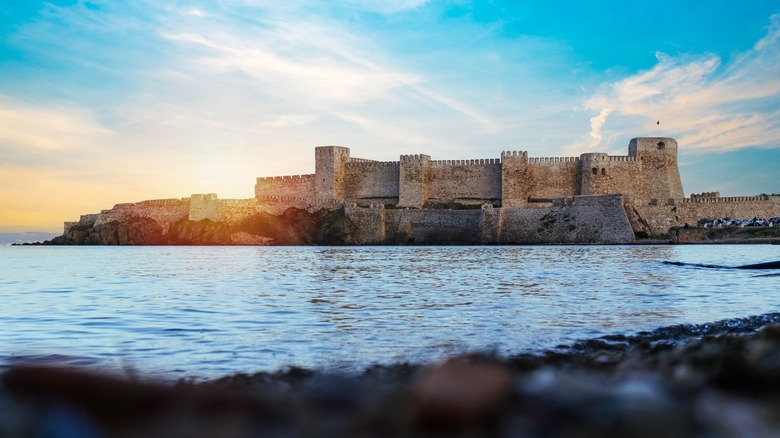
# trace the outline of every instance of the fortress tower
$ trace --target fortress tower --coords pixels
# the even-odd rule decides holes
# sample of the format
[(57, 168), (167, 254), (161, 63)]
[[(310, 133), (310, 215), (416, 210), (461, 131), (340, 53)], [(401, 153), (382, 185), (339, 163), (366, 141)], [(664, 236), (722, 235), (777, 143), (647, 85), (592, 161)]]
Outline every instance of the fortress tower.
[(323, 146), (315, 148), (315, 196), (318, 198), (334, 200), (344, 200), (344, 187), (345, 167), (346, 163), (350, 161), (350, 152), (349, 148), (337, 146)]
[(678, 167), (677, 154), (678, 145), (675, 139), (662, 137), (648, 137), (646, 138), (635, 138), (630, 141), (629, 148), (629, 156), (637, 158), (642, 163), (642, 187), (637, 187), (637, 196), (643, 197), (647, 199), (663, 199), (668, 198), (683, 199), (684, 195)]
[(579, 181), (579, 194), (586, 195), (623, 194), (646, 199), (680, 199), (684, 197), (677, 162), (677, 142), (671, 138), (653, 137), (651, 138), (635, 138), (630, 141), (627, 156), (612, 156), (602, 153), (585, 153), (580, 156)]
[(400, 157), (399, 196), (398, 207), (405, 207), (422, 208), (425, 203), (428, 199), (428, 177), (430, 165), (430, 156), (421, 154), (416, 155), (404, 155)]
[[(610, 157), (605, 153), (585, 153), (580, 155), (579, 182), (579, 194), (584, 195), (605, 194), (614, 193), (621, 186), (625, 185), (632, 172), (627, 172), (622, 169), (617, 169), (611, 165)], [(636, 172), (637, 169), (631, 169)]]
[(507, 207), (524, 207), (527, 205), (529, 196), (528, 192), (527, 175), (528, 155), (526, 151), (506, 151), (501, 153), (501, 176), (502, 198), (502, 206)]

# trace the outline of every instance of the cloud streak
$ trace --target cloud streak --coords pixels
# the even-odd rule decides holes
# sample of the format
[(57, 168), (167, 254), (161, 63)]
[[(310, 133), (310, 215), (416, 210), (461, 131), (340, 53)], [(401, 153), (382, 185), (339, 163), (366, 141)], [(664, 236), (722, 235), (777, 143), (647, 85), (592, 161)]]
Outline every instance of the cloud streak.
[[(664, 135), (676, 137), (686, 151), (725, 151), (751, 147), (777, 147), (780, 136), (780, 74), (780, 15), (773, 15), (766, 36), (757, 42), (752, 49), (736, 55), (725, 61), (715, 54), (672, 56), (661, 53), (657, 54), (658, 62), (652, 69), (633, 75), (614, 83), (604, 84), (599, 91), (584, 101), (582, 109), (599, 113), (591, 119), (591, 134), (569, 147), (575, 149), (615, 148), (609, 141), (602, 142), (602, 129), (606, 138), (628, 138), (639, 135)], [(654, 125), (660, 120), (660, 130)]]

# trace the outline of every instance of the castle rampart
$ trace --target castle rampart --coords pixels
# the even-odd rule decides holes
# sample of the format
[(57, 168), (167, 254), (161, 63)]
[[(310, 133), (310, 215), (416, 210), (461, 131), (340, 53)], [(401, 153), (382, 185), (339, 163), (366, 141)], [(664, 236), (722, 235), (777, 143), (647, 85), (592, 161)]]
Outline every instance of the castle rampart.
[(399, 197), (400, 162), (348, 162), (345, 167), (344, 174), (344, 200), (364, 205), (375, 203), (394, 205), (398, 203)]
[(526, 167), (525, 178), (522, 183), (525, 187), (524, 195), (527, 207), (537, 203), (549, 203), (554, 198), (581, 194), (578, 179), (580, 163), (580, 159), (571, 159), (567, 160), (559, 157), (557, 161), (554, 157), (545, 157), (537, 159), (530, 158)]
[(471, 206), (480, 205), (484, 203), (495, 203), (500, 205), (501, 193), (501, 164), (499, 160), (472, 159), (474, 160), (432, 161), (427, 176), (427, 196), (424, 202), (423, 207), (447, 206), (455, 204)]
[(263, 196), (294, 196), (315, 197), (315, 175), (309, 174), (307, 175), (299, 175), (272, 177), (257, 178), (255, 188), (255, 196), (259, 198)]
[[(684, 197), (677, 164), (677, 142), (670, 138), (632, 138), (626, 156), (613, 156), (603, 153), (585, 153), (577, 157), (529, 157), (527, 151), (503, 151), (498, 158), (435, 160), (425, 154), (401, 155), (398, 161), (378, 161), (351, 157), (348, 147), (324, 146), (315, 148), (315, 174), (256, 178), (254, 199), (218, 199), (217, 194), (195, 194), (188, 198), (154, 200), (122, 204), (98, 214), (82, 216), (79, 221), (65, 223), (65, 233), (75, 227), (96, 228), (116, 222), (157, 222), (161, 233), (166, 234), (172, 225), (182, 221), (236, 223), (252, 218), (286, 215), (290, 208), (310, 212), (343, 210), (351, 225), (344, 235), (357, 244), (430, 243), (624, 243), (632, 241), (634, 232), (655, 236), (664, 235), (670, 227), (716, 218), (743, 219), (780, 216), (780, 196), (719, 197), (716, 191)], [(233, 243), (267, 244), (268, 238), (242, 233)], [(115, 238), (116, 242), (141, 240)]]
[(650, 235), (663, 235), (673, 226), (681, 226), (685, 224), (696, 225), (699, 220), (710, 220), (719, 218), (742, 219), (750, 219), (755, 217), (768, 218), (780, 216), (780, 196), (755, 196), (751, 197), (697, 198), (673, 199), (657, 199), (645, 200), (631, 197), (626, 203), (642, 218), (642, 223), (632, 223), (635, 229), (644, 231)]

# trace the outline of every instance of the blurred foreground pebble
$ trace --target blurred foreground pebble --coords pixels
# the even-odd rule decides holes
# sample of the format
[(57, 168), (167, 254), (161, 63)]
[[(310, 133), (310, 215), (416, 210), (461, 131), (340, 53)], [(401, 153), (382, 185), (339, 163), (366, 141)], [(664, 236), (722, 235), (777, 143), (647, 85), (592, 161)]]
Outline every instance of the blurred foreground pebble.
[(295, 368), (274, 373), (240, 374), (202, 383), (181, 382), (175, 385), (133, 381), (77, 369), (18, 365), (4, 372), (0, 389), (0, 436), (107, 437), (381, 436), (435, 436), (620, 437), (780, 437), (780, 326), (775, 315), (722, 323), (718, 326), (680, 326), (630, 337), (612, 336), (584, 342), (539, 355), (522, 355), (510, 358), (475, 355), (456, 358), (435, 366), (408, 365), (375, 366), (356, 376), (333, 375)]

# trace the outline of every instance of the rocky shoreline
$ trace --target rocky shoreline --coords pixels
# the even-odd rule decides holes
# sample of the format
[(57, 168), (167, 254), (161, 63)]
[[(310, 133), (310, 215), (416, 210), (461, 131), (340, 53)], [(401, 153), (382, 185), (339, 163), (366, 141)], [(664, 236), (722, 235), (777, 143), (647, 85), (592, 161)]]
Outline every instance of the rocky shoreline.
[(779, 436), (780, 428), (780, 312), (701, 325), (678, 325), (632, 335), (608, 336), (559, 347), (541, 354), (526, 354), (505, 358), (479, 354), (458, 357), (437, 365), (401, 364), (371, 367), (358, 375), (334, 375), (295, 367), (271, 373), (239, 374), (205, 382), (179, 382), (175, 385), (140, 381), (136, 378), (99, 375), (87, 371), (51, 367), (17, 366), (3, 372), (0, 393), (0, 436), (401, 436), (694, 437)]
[[(62, 235), (35, 245), (170, 245), (177, 246), (210, 245), (222, 246), (227, 245), (279, 246), (294, 245), (359, 245), (358, 228), (341, 210), (321, 210), (313, 212), (292, 208), (279, 215), (259, 213), (232, 223), (213, 222), (208, 219), (193, 221), (183, 218), (165, 227), (153, 219), (141, 217), (130, 217), (123, 221), (114, 221), (98, 225), (76, 225), (71, 227)], [(729, 227), (719, 228), (675, 227), (670, 229), (666, 237), (638, 237), (632, 244), (646, 245), (665, 244), (780, 244), (780, 227)], [(450, 244), (473, 245), (480, 242), (455, 236), (452, 240), (440, 239), (427, 244)], [(426, 244), (423, 240), (403, 244)]]

